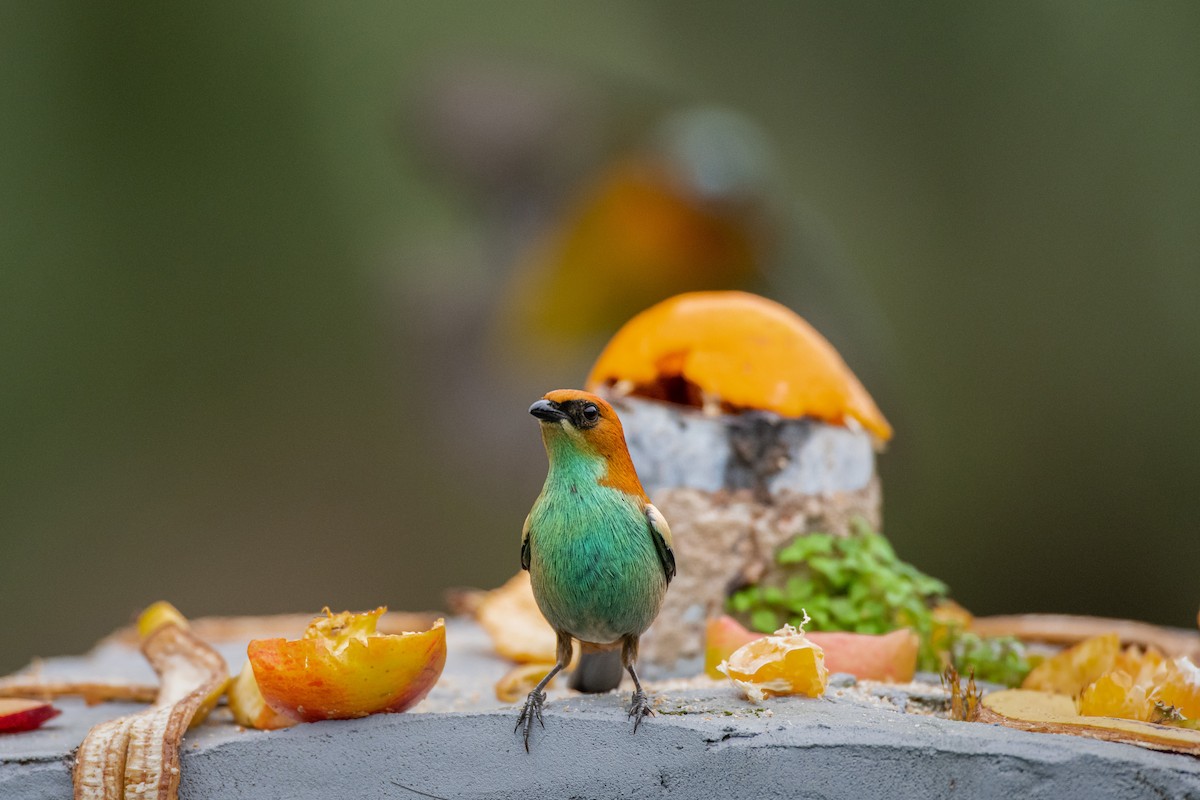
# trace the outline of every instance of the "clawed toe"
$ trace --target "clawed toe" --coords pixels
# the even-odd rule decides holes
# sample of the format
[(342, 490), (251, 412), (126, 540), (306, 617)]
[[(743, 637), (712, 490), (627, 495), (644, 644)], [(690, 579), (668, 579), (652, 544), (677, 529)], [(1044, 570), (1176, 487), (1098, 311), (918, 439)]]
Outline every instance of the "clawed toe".
[(647, 695), (641, 689), (634, 692), (631, 705), (629, 709), (629, 716), (634, 718), (634, 727), (633, 731), (635, 734), (643, 718), (654, 715), (654, 711), (651, 708)]
[(514, 732), (523, 728), (524, 747), (529, 753), (529, 741), (534, 720), (544, 728), (544, 722), (542, 716), (542, 708), (546, 698), (545, 693), (535, 689), (528, 696), (514, 728)]

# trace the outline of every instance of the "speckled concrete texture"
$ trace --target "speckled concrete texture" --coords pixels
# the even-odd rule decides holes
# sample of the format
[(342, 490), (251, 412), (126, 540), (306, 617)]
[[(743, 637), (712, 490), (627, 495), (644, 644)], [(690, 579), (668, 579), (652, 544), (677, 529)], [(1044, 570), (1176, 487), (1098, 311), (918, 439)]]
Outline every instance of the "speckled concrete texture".
[[(1025, 733), (994, 726), (900, 713), (892, 703), (859, 697), (781, 698), (751, 707), (727, 684), (702, 680), (665, 682), (652, 687), (659, 713), (634, 734), (624, 711), (628, 692), (597, 696), (552, 693), (543, 728), (536, 728), (528, 755), (513, 730), (515, 708), (496, 702), (490, 686), (508, 665), (491, 655), (485, 639), (471, 623), (454, 619), (449, 626), (450, 657), (444, 679), (417, 712), (351, 721), (314, 723), (276, 732), (246, 731), (217, 717), (185, 738), (180, 796), (186, 800), (327, 800), (331, 798), (677, 798), (1022, 798), (1200, 798), (1200, 759), (1068, 736)], [(0, 799), (70, 798), (70, 753), (92, 723), (133, 710), (135, 706), (87, 706), (67, 700), (63, 715), (36, 732), (0, 738)], [(85, 661), (50, 662), (47, 670), (80, 669)], [(121, 659), (111, 651), (96, 658), (114, 668)], [(230, 645), (232, 665), (242, 645)]]

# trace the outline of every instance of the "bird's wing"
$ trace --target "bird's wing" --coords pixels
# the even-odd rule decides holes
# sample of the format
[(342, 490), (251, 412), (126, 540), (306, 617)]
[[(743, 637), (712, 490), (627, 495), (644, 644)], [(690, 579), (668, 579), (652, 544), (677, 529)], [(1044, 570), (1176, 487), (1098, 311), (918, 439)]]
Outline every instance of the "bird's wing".
[(522, 569), (529, 570), (530, 564), (530, 538), (529, 540), (531, 512), (527, 517), (523, 525), (520, 556)]
[(659, 510), (652, 503), (646, 503), (645, 512), (668, 585), (676, 573), (676, 564), (672, 546), (672, 539), (670, 529), (667, 522)]

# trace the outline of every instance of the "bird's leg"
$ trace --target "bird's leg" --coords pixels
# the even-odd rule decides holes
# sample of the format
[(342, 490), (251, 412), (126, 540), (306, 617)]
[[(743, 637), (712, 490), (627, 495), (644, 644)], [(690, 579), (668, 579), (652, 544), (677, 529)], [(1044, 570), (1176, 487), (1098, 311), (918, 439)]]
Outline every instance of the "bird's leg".
[(544, 687), (562, 670), (569, 666), (572, 657), (571, 636), (560, 632), (557, 636), (557, 662), (555, 666), (537, 685), (529, 694), (516, 723), (514, 731), (523, 728), (523, 734), (525, 749), (529, 753), (529, 741), (534, 720), (544, 728), (544, 722), (542, 718), (542, 711), (546, 698)]
[(646, 694), (643, 690), (634, 667), (637, 658), (639, 639), (634, 636), (628, 636), (623, 640), (622, 653), (622, 662), (633, 680), (635, 687), (628, 715), (634, 718), (634, 734), (643, 718), (654, 714)]

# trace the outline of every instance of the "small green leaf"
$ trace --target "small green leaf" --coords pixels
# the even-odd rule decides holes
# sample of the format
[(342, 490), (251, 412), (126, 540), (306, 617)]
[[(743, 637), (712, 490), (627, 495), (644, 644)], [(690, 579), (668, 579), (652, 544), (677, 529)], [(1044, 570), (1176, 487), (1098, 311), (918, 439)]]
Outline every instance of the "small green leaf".
[(807, 599), (813, 596), (814, 592), (814, 586), (812, 581), (808, 577), (797, 575), (790, 576), (785, 585), (785, 592), (789, 603), (796, 603)]
[(829, 554), (833, 549), (833, 537), (827, 534), (816, 534), (800, 535), (777, 553), (776, 558), (777, 562), (782, 565), (804, 563), (813, 556)]
[(772, 610), (760, 608), (754, 611), (750, 618), (751, 625), (755, 630), (766, 633), (772, 633), (780, 628), (778, 616)]
[(736, 613), (745, 613), (754, 605), (755, 599), (753, 593), (746, 590), (740, 590), (732, 595), (729, 599), (728, 603), (730, 610)]
[(830, 599), (829, 603), (829, 607), (831, 615), (836, 624), (844, 625), (848, 627), (853, 626), (859, 618), (858, 612), (854, 605), (845, 597), (835, 597)]

